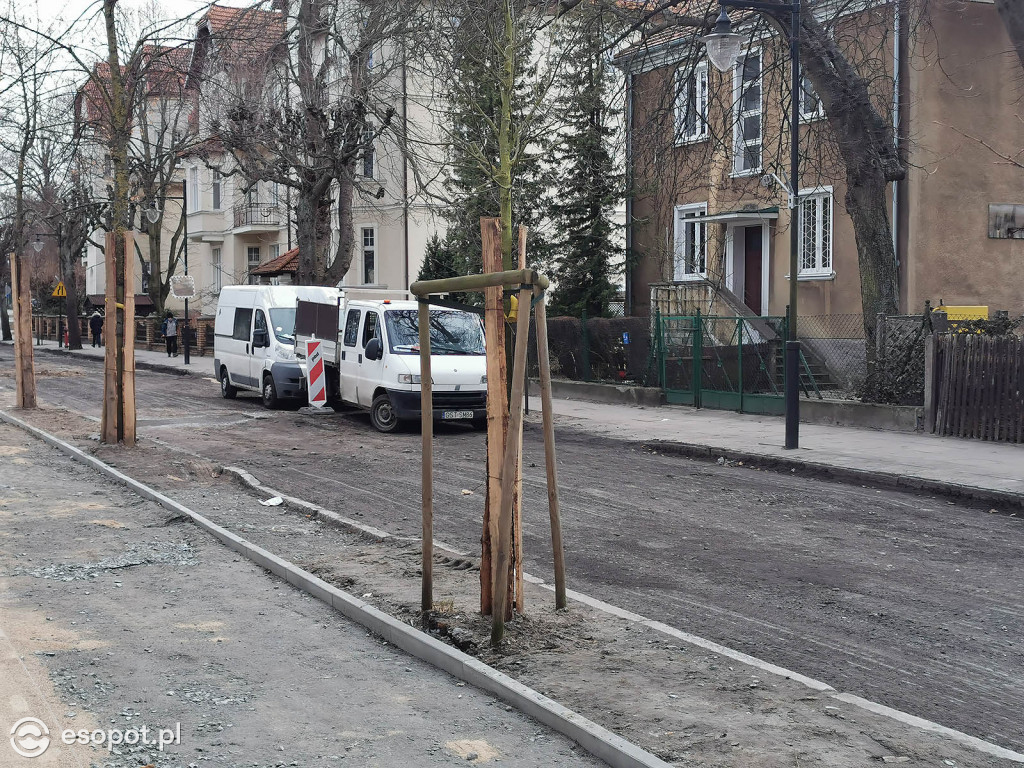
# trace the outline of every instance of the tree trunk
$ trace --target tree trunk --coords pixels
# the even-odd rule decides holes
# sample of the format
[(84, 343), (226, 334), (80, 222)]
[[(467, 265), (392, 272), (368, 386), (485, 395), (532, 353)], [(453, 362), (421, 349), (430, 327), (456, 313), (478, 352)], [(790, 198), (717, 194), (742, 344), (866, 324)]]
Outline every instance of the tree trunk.
[(853, 221), (860, 272), (864, 328), (868, 338), (872, 338), (877, 312), (894, 313), (898, 310), (898, 280), (889, 214), (885, 193), (887, 183), (904, 179), (906, 167), (898, 151), (892, 126), (875, 108), (871, 99), (868, 83), (851, 64), (832, 38), (810, 12), (801, 16), (801, 64), (822, 102), (829, 124), (833, 131), (846, 169), (847, 191), (845, 199), (847, 211)]
[(303, 188), (298, 190), (295, 215), (296, 219), (296, 225), (297, 245), (299, 250), (295, 281), (299, 285), (311, 285), (313, 280), (316, 246), (314, 204), (311, 200), (308, 188)]
[[(339, 182), (338, 209), (337, 219), (339, 230), (339, 241), (334, 257), (326, 271), (327, 281), (335, 285), (343, 279), (351, 267), (354, 255), (353, 250), (355, 240), (352, 207), (354, 188), (352, 180), (352, 173), (354, 169), (350, 167), (346, 172), (342, 173)], [(379, 249), (375, 254), (375, 269), (374, 282), (379, 282), (378, 277), (380, 265)], [(400, 286), (404, 291), (409, 286)]]
[(995, 5), (1002, 19), (1008, 35), (1020, 61), (1022, 67), (1024, 67), (1024, 0), (995, 0)]
[(75, 278), (75, 254), (67, 247), (63, 241), (59, 240), (59, 248), (61, 272), (66, 291), (65, 308), (68, 326), (68, 349), (77, 350), (82, 349), (80, 324), (78, 314), (78, 301), (77, 286)]

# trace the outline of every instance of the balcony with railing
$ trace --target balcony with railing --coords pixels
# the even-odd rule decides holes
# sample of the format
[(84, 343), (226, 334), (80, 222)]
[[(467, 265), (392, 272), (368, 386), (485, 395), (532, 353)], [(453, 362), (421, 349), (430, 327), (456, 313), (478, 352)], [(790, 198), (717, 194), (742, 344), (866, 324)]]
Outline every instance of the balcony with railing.
[(256, 203), (243, 203), (235, 206), (233, 210), (233, 226), (236, 234), (248, 232), (267, 232), (277, 230), (281, 224), (281, 213), (278, 205), (271, 203), (264, 204)]

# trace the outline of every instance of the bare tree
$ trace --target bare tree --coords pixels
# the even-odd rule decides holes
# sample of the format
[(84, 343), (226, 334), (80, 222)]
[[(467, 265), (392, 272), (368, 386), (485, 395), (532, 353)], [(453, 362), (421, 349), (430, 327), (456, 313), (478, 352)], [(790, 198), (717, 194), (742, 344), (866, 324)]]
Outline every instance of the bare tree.
[[(375, 140), (390, 130), (396, 111), (388, 80), (396, 63), (380, 56), (381, 48), (401, 32), (403, 12), (385, 4), (353, 5), (301, 0), (282, 11), (247, 10), (239, 12), (220, 34), (221, 67), (205, 73), (201, 87), (203, 111), (213, 137), (206, 164), (219, 163), (218, 150), (229, 154), (232, 164), (219, 166), (222, 173), (236, 175), (246, 187), (263, 180), (293, 189), (299, 257), (296, 281), (301, 284), (336, 283), (348, 272), (353, 256), (352, 204), (360, 181), (359, 162), (373, 156)], [(339, 231), (332, 243), (332, 215)]]

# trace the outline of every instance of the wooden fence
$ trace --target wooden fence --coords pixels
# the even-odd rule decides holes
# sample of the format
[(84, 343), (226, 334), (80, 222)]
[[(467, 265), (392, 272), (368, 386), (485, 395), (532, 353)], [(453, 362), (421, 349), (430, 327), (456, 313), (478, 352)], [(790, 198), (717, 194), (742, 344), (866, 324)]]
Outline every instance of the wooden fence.
[(994, 441), (1024, 443), (1024, 339), (1014, 336), (995, 337), (964, 333), (930, 335), (926, 347), (926, 370), (927, 374), (925, 412), (927, 430), (939, 434)]

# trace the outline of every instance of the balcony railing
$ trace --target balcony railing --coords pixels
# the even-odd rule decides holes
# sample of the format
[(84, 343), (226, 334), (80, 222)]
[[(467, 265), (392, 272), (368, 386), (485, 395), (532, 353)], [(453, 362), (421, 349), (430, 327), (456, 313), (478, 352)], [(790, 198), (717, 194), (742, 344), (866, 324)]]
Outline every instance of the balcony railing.
[(246, 226), (280, 226), (280, 220), (279, 207), (275, 204), (247, 204), (243, 203), (235, 206), (233, 210), (234, 228)]

